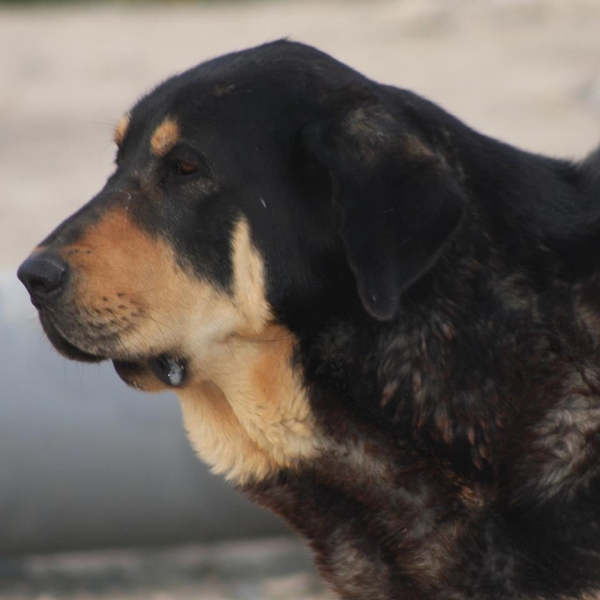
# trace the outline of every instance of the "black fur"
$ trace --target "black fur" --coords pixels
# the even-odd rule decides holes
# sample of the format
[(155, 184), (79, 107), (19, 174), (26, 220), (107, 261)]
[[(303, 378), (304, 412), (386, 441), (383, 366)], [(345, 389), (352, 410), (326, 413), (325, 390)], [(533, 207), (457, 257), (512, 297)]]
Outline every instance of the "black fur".
[[(540, 599), (589, 598), (600, 591), (600, 164), (598, 152), (579, 164), (526, 153), (478, 133), (412, 92), (374, 83), (319, 51), (300, 44), (282, 41), (215, 59), (165, 82), (138, 104), (118, 160), (119, 168), (103, 195), (123, 189), (126, 173), (149, 160), (139, 152), (144, 136), (169, 113), (183, 121), (188, 154), (204, 165), (203, 177), (219, 182), (210, 193), (165, 172), (160, 180), (161, 208), (131, 208), (145, 230), (168, 239), (183, 262), (227, 289), (231, 272), (223, 233), (240, 214), (246, 217), (267, 270), (267, 296), (276, 316), (298, 339), (297, 357), (318, 426), (332, 446), (328, 455), (262, 481), (241, 486), (247, 495), (281, 515), (310, 540), (323, 576), (345, 599)], [(74, 234), (69, 224), (49, 240)], [(232, 86), (228, 94), (209, 94), (217, 86)]]

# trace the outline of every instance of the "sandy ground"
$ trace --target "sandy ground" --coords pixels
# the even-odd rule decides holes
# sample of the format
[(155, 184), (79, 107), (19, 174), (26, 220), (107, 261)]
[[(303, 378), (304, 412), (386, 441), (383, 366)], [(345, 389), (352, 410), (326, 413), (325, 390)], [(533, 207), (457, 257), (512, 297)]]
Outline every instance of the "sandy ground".
[(138, 551), (108, 551), (33, 557), (10, 561), (0, 561), (0, 599), (8, 600), (331, 600), (311, 570), (308, 556), (301, 544), (289, 538), (256, 542), (225, 543), (209, 546), (187, 546), (182, 548)]
[[(0, 270), (14, 270), (17, 264), (48, 231), (98, 190), (109, 172), (114, 151), (111, 141), (112, 126), (140, 94), (168, 75), (216, 54), (284, 36), (314, 44), (376, 79), (412, 89), (432, 99), (480, 130), (531, 150), (568, 157), (581, 157), (600, 141), (600, 2), (596, 0), (393, 0), (355, 1), (306, 0), (259, 3), (143, 5), (12, 9), (0, 7)], [(150, 555), (108, 555), (88, 561), (66, 557), (55, 563), (6, 563), (0, 570), (0, 597), (7, 599), (144, 598), (159, 600), (317, 597), (313, 578), (303, 567), (299, 573), (290, 568), (274, 578), (267, 568), (283, 550), (262, 544), (240, 546), (233, 570), (219, 568), (210, 555), (221, 556), (223, 566), (232, 560), (228, 550), (198, 549), (194, 560), (187, 551)], [(165, 577), (143, 585), (152, 569), (153, 564)], [(306, 556), (293, 544), (286, 551), (291, 556)], [(266, 569), (254, 568), (253, 557)]]

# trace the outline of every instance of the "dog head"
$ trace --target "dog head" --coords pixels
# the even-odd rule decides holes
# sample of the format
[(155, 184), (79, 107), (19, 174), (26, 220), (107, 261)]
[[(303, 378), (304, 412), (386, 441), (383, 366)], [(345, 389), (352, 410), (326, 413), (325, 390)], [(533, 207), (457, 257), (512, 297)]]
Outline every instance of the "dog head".
[(288, 334), (293, 315), (310, 322), (355, 305), (377, 320), (394, 319), (401, 293), (434, 264), (459, 225), (465, 202), (459, 186), (446, 161), (429, 145), (415, 120), (400, 110), (393, 94), (318, 51), (297, 43), (277, 42), (209, 61), (158, 86), (119, 121), (115, 131), (116, 168), (102, 191), (40, 244), (19, 270), (50, 341), (67, 358), (85, 361), (112, 360), (124, 381), (149, 391), (173, 386), (182, 389), (218, 369), (233, 340), (258, 340)]

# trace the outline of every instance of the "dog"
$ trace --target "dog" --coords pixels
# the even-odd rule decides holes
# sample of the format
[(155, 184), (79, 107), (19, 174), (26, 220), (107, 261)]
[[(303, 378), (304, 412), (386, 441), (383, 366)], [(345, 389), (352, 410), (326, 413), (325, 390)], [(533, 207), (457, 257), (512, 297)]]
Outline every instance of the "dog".
[(282, 516), (310, 542), (321, 576), (341, 598), (367, 600), (416, 599), (590, 599), (600, 592), (600, 158), (597, 152), (579, 163), (527, 153), (476, 132), (434, 104), (409, 91), (376, 83), (311, 46), (283, 40), (215, 58), (164, 82), (138, 102), (115, 126), (116, 167), (102, 191), (46, 238), (18, 270), (50, 341), (66, 358), (91, 362), (110, 360), (124, 382), (142, 391), (173, 390), (182, 402), (185, 427), (199, 456), (252, 500)]

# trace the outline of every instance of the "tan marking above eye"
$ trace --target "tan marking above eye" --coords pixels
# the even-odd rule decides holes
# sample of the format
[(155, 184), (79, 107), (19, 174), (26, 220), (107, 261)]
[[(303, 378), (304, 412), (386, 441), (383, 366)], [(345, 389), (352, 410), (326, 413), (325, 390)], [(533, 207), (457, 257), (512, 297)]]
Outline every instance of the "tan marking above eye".
[(120, 118), (115, 127), (114, 132), (114, 140), (117, 146), (121, 146), (123, 142), (127, 132), (129, 126), (130, 120), (130, 114), (126, 113)]
[(176, 121), (170, 117), (166, 117), (163, 121), (155, 130), (151, 137), (150, 144), (151, 150), (154, 155), (158, 157), (165, 156), (175, 145), (178, 141), (180, 136), (179, 127)]

